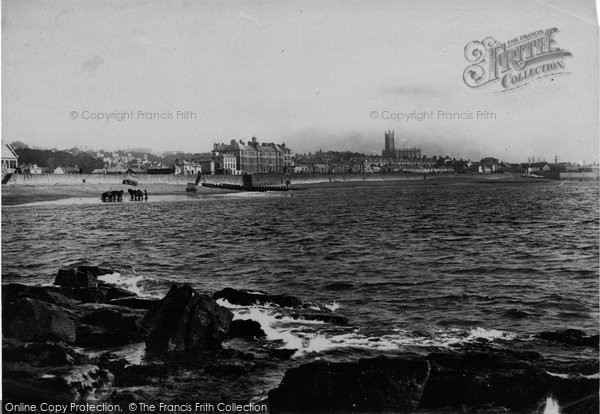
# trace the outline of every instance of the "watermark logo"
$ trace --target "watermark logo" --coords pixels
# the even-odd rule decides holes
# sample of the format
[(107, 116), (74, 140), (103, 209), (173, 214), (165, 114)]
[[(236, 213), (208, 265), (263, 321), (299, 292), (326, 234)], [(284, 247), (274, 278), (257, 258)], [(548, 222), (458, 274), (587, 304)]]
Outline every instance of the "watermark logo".
[(379, 120), (402, 122), (444, 121), (467, 121), (471, 120), (480, 121), (498, 120), (497, 113), (491, 110), (483, 108), (483, 109), (456, 111), (453, 112), (441, 110), (399, 110), (369, 111), (369, 118), (373, 120)]
[(134, 110), (122, 111), (96, 111), (84, 110), (82, 111), (69, 111), (69, 118), (72, 120), (80, 120), (103, 121), (107, 122), (114, 121), (120, 122), (125, 121), (141, 121), (139, 120), (150, 121), (189, 120), (199, 120), (197, 112), (187, 110), (165, 111), (158, 112), (156, 111)]
[(559, 30), (555, 28), (549, 28), (518, 36), (502, 43), (489, 36), (481, 41), (472, 41), (465, 46), (464, 55), (470, 65), (463, 71), (463, 79), (466, 85), (472, 88), (477, 88), (495, 83), (499, 83), (501, 87), (500, 93), (527, 85), (532, 81), (546, 77), (566, 73), (565, 58), (572, 56), (571, 52), (559, 48), (555, 38)]

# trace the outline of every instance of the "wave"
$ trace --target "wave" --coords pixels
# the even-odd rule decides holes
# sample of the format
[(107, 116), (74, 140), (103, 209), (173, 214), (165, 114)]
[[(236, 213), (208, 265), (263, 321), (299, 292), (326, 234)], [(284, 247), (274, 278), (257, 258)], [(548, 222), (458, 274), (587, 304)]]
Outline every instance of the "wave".
[[(282, 309), (268, 306), (258, 306), (246, 307), (233, 305), (220, 298), (217, 303), (230, 309), (234, 315), (234, 319), (250, 319), (258, 322), (265, 333), (267, 341), (281, 343), (280, 349), (297, 350), (294, 354), (295, 358), (312, 354), (319, 354), (335, 350), (350, 349), (358, 349), (389, 352), (401, 350), (406, 347), (449, 348), (458, 345), (484, 341), (512, 340), (516, 338), (516, 334), (494, 329), (489, 329), (478, 327), (466, 330), (455, 328), (442, 329), (427, 333), (406, 331), (398, 329), (391, 334), (377, 335), (369, 335), (362, 332), (360, 327), (339, 327), (320, 321), (297, 319), (286, 315)], [(335, 307), (329, 304), (324, 307)]]
[(141, 275), (131, 276), (125, 276), (118, 272), (113, 273), (104, 275), (98, 277), (98, 279), (106, 283), (112, 284), (137, 294), (138, 296), (143, 297), (150, 297), (153, 295), (147, 295), (140, 286), (140, 282), (145, 278)]

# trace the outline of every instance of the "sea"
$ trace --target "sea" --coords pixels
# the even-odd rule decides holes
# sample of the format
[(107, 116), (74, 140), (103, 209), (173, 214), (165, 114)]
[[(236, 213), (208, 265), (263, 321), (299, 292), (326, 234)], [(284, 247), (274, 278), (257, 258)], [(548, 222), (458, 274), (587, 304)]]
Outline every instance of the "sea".
[[(349, 360), (369, 356), (449, 350), (470, 344), (487, 343), (512, 349), (534, 350), (562, 362), (598, 358), (594, 349), (558, 347), (535, 338), (536, 333), (573, 328), (597, 335), (599, 323), (599, 190), (597, 181), (465, 182), (424, 181), (315, 187), (305, 191), (152, 196), (145, 202), (100, 203), (99, 198), (75, 198), (2, 207), (2, 283), (51, 284), (59, 268), (87, 264), (110, 268), (115, 272), (102, 278), (148, 297), (162, 298), (173, 283), (188, 283), (200, 292), (211, 293), (227, 287), (293, 295), (317, 308), (326, 308), (349, 318), (348, 326), (338, 326), (323, 322), (295, 320), (275, 305), (241, 307), (220, 301), (234, 312), (235, 318), (258, 320), (268, 337), (257, 346), (296, 350), (291, 358), (280, 362), (265, 356), (260, 368), (234, 380), (206, 379), (202, 387), (153, 390), (159, 396), (171, 397), (215, 391), (257, 401), (280, 382), (286, 369), (314, 359)], [(143, 343), (117, 350), (134, 363), (144, 363)], [(239, 343), (224, 343), (224, 347), (245, 347)]]

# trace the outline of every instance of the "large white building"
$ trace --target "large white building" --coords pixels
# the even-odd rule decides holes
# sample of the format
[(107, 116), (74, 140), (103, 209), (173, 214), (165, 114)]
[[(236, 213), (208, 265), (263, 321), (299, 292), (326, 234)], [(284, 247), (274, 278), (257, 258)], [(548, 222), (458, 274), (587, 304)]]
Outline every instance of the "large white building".
[(230, 144), (218, 143), (214, 144), (213, 154), (215, 159), (215, 167), (218, 172), (225, 173), (233, 168), (230, 164), (232, 159), (236, 160), (235, 171), (243, 173), (284, 173), (293, 172), (294, 163), (292, 157), (292, 152), (284, 143), (280, 144), (268, 143), (259, 143), (255, 137), (247, 143), (241, 141), (231, 140)]
[(2, 142), (1, 158), (2, 174), (10, 173), (14, 173), (18, 166), (18, 156), (12, 147), (8, 144)]

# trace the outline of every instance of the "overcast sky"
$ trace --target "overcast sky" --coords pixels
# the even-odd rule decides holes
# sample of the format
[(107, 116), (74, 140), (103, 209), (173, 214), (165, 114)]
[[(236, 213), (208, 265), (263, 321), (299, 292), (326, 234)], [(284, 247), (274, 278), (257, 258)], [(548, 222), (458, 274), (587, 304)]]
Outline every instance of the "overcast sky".
[[(598, 36), (594, 0), (495, 1), (263, 1), (100, 1), (60, 0), (44, 1), (2, 0), (2, 139), (8, 142), (19, 140), (34, 146), (69, 148), (74, 146), (107, 149), (144, 147), (156, 150), (211, 151), (213, 142), (258, 137), (259, 141), (284, 142), (296, 152), (333, 149), (381, 153), (384, 129), (395, 129), (397, 146), (418, 146), (428, 155), (440, 154), (475, 159), (487, 154), (508, 161), (526, 161), (528, 156), (568, 161), (598, 161)], [(491, 36), (501, 42), (550, 26), (561, 29), (555, 37), (558, 46), (573, 53), (564, 61), (569, 74), (545, 78), (513, 91), (498, 94), (499, 84), (473, 89), (466, 86), (462, 76), (468, 64), (463, 54), (466, 43)], [(397, 121), (371, 118), (370, 113), (425, 111), (453, 112), (494, 111), (496, 120), (451, 120)], [(179, 111), (193, 111), (198, 119), (138, 120), (138, 111), (175, 114)], [(82, 118), (84, 113), (105, 113), (134, 111), (134, 119), (100, 121)]]

